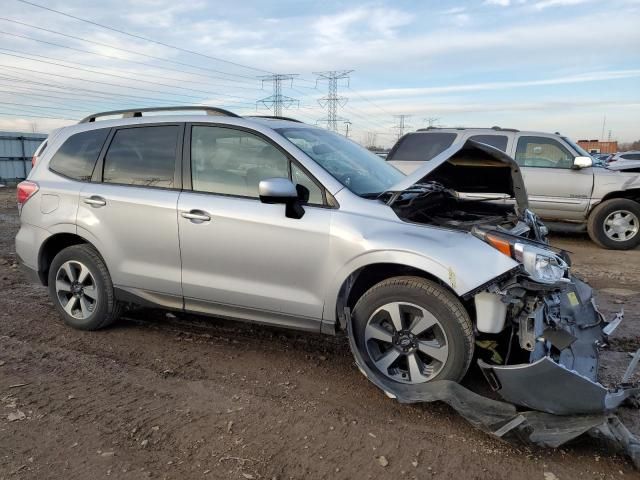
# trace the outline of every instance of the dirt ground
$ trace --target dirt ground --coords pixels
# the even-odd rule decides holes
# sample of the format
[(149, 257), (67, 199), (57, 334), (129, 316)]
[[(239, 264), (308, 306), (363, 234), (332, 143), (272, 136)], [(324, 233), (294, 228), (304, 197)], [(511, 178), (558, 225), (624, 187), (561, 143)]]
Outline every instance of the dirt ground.
[[(135, 311), (111, 328), (98, 332), (79, 332), (63, 326), (42, 287), (27, 285), (16, 267), (13, 240), (18, 228), (14, 189), (0, 188), (0, 479), (202, 478), (231, 479), (375, 479), (429, 479), (433, 478), (562, 480), (580, 478), (609, 479), (640, 478), (629, 462), (588, 438), (556, 451), (501, 443), (474, 429), (444, 404), (407, 407), (387, 398), (360, 374), (354, 365), (345, 340), (190, 316), (176, 318), (157, 311)], [(640, 251), (615, 252), (598, 249), (583, 236), (554, 237), (552, 243), (573, 252), (574, 269), (599, 290), (598, 302), (608, 316), (625, 304), (626, 321), (617, 331), (607, 359), (610, 377), (619, 376), (618, 366), (629, 362), (627, 352), (640, 348)], [(637, 427), (638, 410), (622, 409), (622, 416)]]

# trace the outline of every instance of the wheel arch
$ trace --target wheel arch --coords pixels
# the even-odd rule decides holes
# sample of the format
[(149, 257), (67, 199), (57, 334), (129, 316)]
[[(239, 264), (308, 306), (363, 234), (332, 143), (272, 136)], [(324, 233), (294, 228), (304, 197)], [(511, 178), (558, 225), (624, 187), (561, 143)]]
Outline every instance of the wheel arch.
[(332, 302), (325, 310), (326, 314), (323, 320), (323, 331), (334, 334), (336, 330), (344, 328), (347, 320), (345, 310), (352, 310), (358, 300), (367, 290), (383, 280), (399, 276), (416, 276), (433, 281), (449, 291), (467, 307), (466, 303), (460, 297), (452, 287), (449, 272), (445, 278), (441, 268), (438, 275), (424, 268), (420, 268), (409, 262), (387, 261), (372, 261), (358, 266), (350, 271), (340, 282)]
[(77, 233), (65, 232), (59, 232), (48, 237), (41, 247), (38, 256), (38, 274), (43, 285), (48, 286), (48, 277), (50, 265), (57, 254), (65, 248), (75, 245), (86, 244), (92, 247), (102, 256), (100, 252), (93, 243)]
[(616, 199), (627, 199), (635, 201), (640, 203), (640, 188), (632, 188), (627, 190), (621, 190), (608, 193), (597, 203), (591, 206), (590, 210), (589, 215), (591, 215), (596, 207), (609, 200)]

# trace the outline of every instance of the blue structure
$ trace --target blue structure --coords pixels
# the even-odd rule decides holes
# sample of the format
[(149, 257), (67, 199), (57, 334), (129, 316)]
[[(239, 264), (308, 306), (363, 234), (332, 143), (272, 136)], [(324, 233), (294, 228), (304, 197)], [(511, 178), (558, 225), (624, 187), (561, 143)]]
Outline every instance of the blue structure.
[(25, 179), (31, 168), (31, 159), (38, 146), (46, 139), (47, 135), (38, 133), (0, 132), (0, 183), (12, 183)]

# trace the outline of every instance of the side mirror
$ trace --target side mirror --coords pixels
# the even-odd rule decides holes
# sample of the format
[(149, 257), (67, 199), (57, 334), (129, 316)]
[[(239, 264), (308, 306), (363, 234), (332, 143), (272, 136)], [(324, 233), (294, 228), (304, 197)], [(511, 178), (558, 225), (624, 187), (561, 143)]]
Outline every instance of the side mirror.
[(300, 219), (305, 212), (301, 204), (296, 186), (287, 178), (270, 178), (259, 182), (258, 190), (260, 201), (267, 204), (286, 204), (285, 215), (290, 218)]
[(574, 158), (573, 167), (573, 168), (578, 169), (587, 168), (592, 166), (593, 165), (593, 161), (592, 157), (584, 156), (578, 156)]

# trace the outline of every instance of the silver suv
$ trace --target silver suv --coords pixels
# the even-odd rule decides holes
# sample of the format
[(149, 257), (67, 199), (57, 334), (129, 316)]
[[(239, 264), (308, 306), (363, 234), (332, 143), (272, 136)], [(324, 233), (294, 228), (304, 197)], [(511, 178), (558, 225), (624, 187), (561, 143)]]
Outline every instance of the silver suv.
[(640, 245), (640, 169), (633, 169), (609, 168), (594, 166), (590, 155), (567, 137), (559, 134), (523, 131), (496, 127), (490, 128), (431, 128), (407, 134), (398, 141), (387, 156), (387, 160), (407, 174), (413, 171), (454, 143), (470, 139), (494, 146), (514, 158), (522, 170), (532, 210), (552, 229), (563, 231), (588, 231), (591, 239), (601, 247), (612, 249), (629, 249)]
[[(590, 288), (570, 275), (568, 255), (545, 244), (545, 228), (528, 208), (526, 193), (516, 163), (499, 150), (473, 141), (457, 142), (408, 177), (380, 158), (342, 136), (292, 120), (277, 118), (243, 118), (218, 108), (196, 108), (209, 114), (147, 116), (149, 109), (98, 114), (52, 133), (40, 150), (30, 177), (17, 188), (21, 227), (16, 238), (16, 253), (28, 274), (47, 287), (54, 304), (67, 325), (91, 331), (110, 325), (127, 305), (149, 305), (329, 334), (347, 331), (360, 369), (391, 396), (411, 395), (433, 379), (459, 381), (465, 374), (476, 351), (484, 373), (507, 400), (552, 412), (595, 411), (617, 405), (627, 397), (623, 388), (612, 400), (597, 381), (597, 347), (605, 340), (607, 323), (595, 309)], [(559, 403), (556, 390), (536, 388), (540, 372), (559, 388), (581, 382), (584, 392), (578, 403), (570, 393)], [(515, 200), (510, 204), (474, 200), (462, 194), (481, 194), (497, 191)]]

